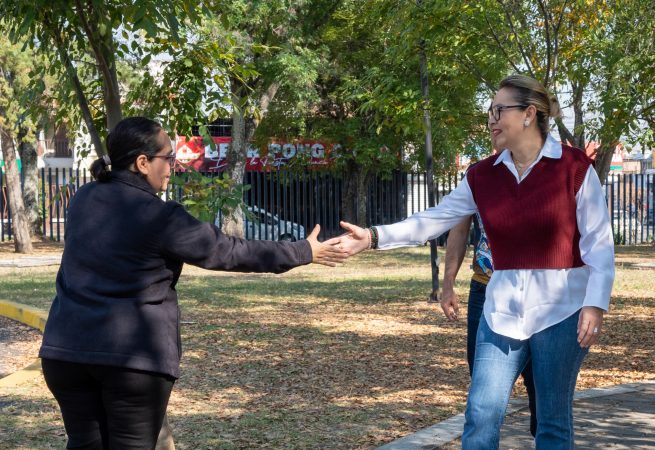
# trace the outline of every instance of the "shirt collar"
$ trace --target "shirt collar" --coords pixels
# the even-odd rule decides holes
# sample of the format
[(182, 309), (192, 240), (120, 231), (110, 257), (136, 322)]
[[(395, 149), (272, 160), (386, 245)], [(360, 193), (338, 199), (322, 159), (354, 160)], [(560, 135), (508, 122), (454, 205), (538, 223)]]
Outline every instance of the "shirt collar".
[[(537, 161), (543, 157), (546, 157), (554, 159), (560, 159), (562, 155), (562, 147), (561, 143), (556, 140), (549, 134), (546, 139), (544, 145), (540, 151), (540, 155), (537, 157)], [(504, 149), (494, 163), (495, 166), (501, 162), (507, 161), (511, 161), (511, 154), (508, 149)]]

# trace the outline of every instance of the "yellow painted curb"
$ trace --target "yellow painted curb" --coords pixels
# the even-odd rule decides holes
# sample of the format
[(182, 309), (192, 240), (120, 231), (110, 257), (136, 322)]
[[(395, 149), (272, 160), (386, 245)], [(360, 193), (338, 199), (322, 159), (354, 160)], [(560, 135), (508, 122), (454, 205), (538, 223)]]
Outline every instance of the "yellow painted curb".
[[(48, 313), (40, 309), (5, 300), (0, 300), (0, 315), (15, 320), (39, 330), (43, 333), (48, 315)], [(36, 359), (33, 363), (26, 367), (5, 377), (0, 379), (0, 388), (7, 387), (14, 387), (39, 375), (41, 371), (41, 364), (40, 359)]]
[(0, 300), (0, 315), (12, 319), (16, 320), (22, 323), (37, 329), (43, 332), (47, 321), (48, 313), (40, 309), (5, 300)]
[(17, 386), (36, 377), (40, 375), (41, 371), (41, 362), (39, 358), (32, 363), (28, 366), (3, 378), (0, 379), (0, 388), (9, 388)]

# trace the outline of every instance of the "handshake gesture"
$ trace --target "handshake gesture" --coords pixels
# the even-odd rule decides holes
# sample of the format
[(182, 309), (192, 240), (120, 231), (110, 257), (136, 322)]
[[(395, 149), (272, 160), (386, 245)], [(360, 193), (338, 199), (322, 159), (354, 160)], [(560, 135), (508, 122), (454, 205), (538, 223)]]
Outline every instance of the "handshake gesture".
[(343, 221), (339, 223), (346, 232), (342, 235), (319, 243), (318, 239), (318, 235), (320, 231), (320, 225), (316, 225), (310, 234), (307, 239), (311, 246), (313, 258), (312, 262), (329, 266), (334, 267), (343, 262), (349, 257), (357, 254), (364, 250), (371, 248), (372, 242), (371, 232), (367, 229)]

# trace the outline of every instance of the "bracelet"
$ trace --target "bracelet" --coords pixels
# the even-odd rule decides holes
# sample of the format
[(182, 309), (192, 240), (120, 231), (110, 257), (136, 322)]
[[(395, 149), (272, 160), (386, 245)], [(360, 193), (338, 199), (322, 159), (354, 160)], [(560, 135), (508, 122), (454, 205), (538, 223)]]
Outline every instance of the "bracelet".
[(371, 229), (369, 228), (366, 229), (367, 233), (367, 245), (366, 249), (369, 250), (372, 248), (372, 236)]
[(378, 247), (378, 242), (379, 238), (378, 233), (376, 227), (371, 227), (366, 229), (369, 233), (369, 244), (368, 249), (377, 249)]

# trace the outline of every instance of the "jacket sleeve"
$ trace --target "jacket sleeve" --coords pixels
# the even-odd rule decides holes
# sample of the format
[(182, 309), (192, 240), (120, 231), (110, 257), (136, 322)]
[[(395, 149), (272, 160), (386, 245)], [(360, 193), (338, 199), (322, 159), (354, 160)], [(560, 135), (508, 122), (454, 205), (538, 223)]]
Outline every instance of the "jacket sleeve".
[(166, 222), (160, 235), (162, 250), (165, 255), (205, 269), (247, 272), (267, 272), (282, 273), (300, 265), (309, 264), (312, 260), (311, 248), (307, 240), (294, 242), (249, 241), (224, 235), (215, 225), (199, 221), (189, 214), (179, 203), (167, 202)]

